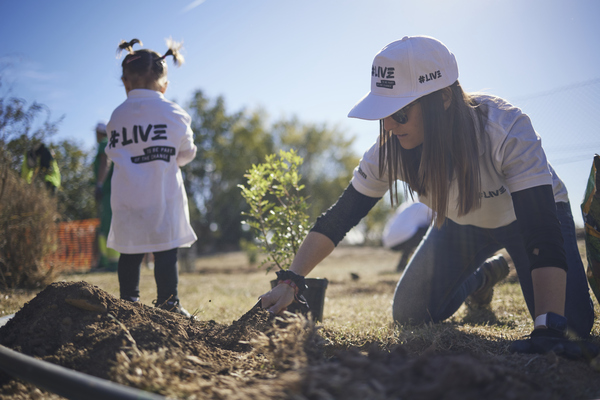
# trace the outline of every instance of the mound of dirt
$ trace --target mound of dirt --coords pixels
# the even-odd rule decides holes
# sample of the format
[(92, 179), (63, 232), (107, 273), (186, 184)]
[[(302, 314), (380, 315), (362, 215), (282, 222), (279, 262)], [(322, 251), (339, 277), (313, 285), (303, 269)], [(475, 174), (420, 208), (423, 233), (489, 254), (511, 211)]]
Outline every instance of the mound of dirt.
[[(100, 289), (85, 282), (61, 282), (50, 285), (22, 308), (0, 331), (0, 344), (25, 354), (100, 378), (116, 380), (111, 371), (117, 363), (117, 355), (124, 350), (130, 353), (132, 349), (148, 354), (157, 353), (162, 349), (187, 356), (206, 376), (222, 374), (234, 369), (239, 362), (238, 354), (250, 351), (251, 347), (248, 343), (259, 333), (272, 328), (272, 315), (261, 309), (253, 310), (229, 326), (219, 324), (213, 321), (198, 321), (156, 308), (120, 300)], [(0, 395), (10, 395), (15, 385), (5, 385), (12, 380), (7, 375), (0, 372), (0, 384), (5, 386), (0, 391)]]
[[(337, 351), (333, 357), (325, 357), (326, 340), (321, 337), (312, 322), (302, 317), (276, 318), (260, 308), (252, 310), (230, 325), (188, 319), (159, 309), (119, 300), (102, 290), (85, 282), (63, 282), (50, 285), (22, 308), (0, 331), (0, 344), (28, 355), (85, 373), (174, 398), (251, 399), (289, 398), (298, 399), (525, 399), (592, 398), (585, 396), (600, 392), (600, 377), (583, 364), (565, 364), (545, 355), (539, 357), (426, 353), (412, 356), (402, 345), (390, 351), (373, 349), (367, 353), (356, 350)], [(59, 398), (0, 372), (0, 399)], [(570, 368), (584, 368), (578, 379), (568, 384), (556, 379), (566, 365)], [(557, 390), (556, 384), (566, 386)], [(585, 380), (595, 376), (594, 382)]]

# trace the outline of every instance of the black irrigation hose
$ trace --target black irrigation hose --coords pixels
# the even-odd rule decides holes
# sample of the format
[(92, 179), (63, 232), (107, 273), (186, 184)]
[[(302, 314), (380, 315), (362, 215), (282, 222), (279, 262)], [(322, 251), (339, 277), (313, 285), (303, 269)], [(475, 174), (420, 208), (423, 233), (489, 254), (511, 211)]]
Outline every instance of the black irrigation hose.
[(78, 400), (104, 400), (108, 399), (115, 400), (165, 400), (166, 398), (162, 396), (127, 386), (72, 370), (19, 353), (4, 346), (0, 345), (0, 369), (13, 376), (29, 382), (40, 388), (47, 390), (69, 399)]

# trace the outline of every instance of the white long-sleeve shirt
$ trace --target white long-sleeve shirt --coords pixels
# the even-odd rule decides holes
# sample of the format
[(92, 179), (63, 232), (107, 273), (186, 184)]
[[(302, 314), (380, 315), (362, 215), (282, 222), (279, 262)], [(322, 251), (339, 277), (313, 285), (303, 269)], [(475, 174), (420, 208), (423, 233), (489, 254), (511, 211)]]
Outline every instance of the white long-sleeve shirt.
[(197, 148), (194, 143), (190, 116), (178, 105), (165, 99), (161, 92), (144, 89), (134, 89), (129, 92), (126, 100), (114, 110), (107, 127), (109, 142), (106, 148), (106, 154), (114, 163), (111, 198), (112, 216), (111, 226), (106, 246), (126, 254), (135, 254), (168, 250), (180, 247), (188, 247), (198, 240), (190, 224), (187, 197), (182, 178), (180, 167), (187, 164), (195, 157)]
[[(458, 216), (458, 186), (456, 178), (451, 182), (447, 215), (450, 220), (462, 225), (472, 225), (484, 228), (495, 228), (505, 226), (516, 220), (511, 193), (541, 185), (552, 185), (556, 202), (568, 202), (568, 194), (565, 186), (548, 162), (541, 144), (541, 138), (535, 131), (528, 116), (519, 109), (499, 98), (483, 95), (477, 99), (488, 108), (485, 130), (479, 134), (479, 162), (481, 178), (481, 208), (476, 209), (463, 216)], [(379, 145), (378, 140), (364, 155), (354, 173), (352, 184), (359, 193), (376, 198), (381, 197), (388, 191), (388, 178), (386, 172), (380, 178), (378, 161), (379, 153)], [(419, 196), (420, 201), (428, 206), (432, 206), (428, 196)]]

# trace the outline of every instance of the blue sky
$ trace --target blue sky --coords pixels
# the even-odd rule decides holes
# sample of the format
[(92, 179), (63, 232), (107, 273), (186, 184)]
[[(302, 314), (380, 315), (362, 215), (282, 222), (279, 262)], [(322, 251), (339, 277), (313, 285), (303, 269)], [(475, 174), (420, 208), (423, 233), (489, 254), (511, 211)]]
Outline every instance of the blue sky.
[(112, 0), (94, 1), (0, 0), (0, 26), (3, 93), (10, 87), (12, 95), (47, 105), (55, 118), (65, 115), (57, 139), (73, 139), (89, 150), (96, 144), (92, 129), (99, 120), (108, 120), (113, 109), (126, 98), (120, 79), (120, 59), (115, 58), (118, 41), (140, 38), (146, 47), (163, 53), (167, 36), (184, 43), (185, 64), (180, 68), (170, 67), (167, 97), (184, 106), (199, 88), (210, 98), (222, 95), (230, 112), (261, 107), (274, 119), (297, 116), (301, 121), (335, 126), (355, 138), (356, 153), (364, 152), (377, 136), (377, 123), (346, 118), (349, 110), (369, 89), (372, 58), (385, 44), (408, 35), (429, 35), (443, 41), (457, 57), (461, 84), (469, 91), (486, 91), (514, 102), (530, 115), (557, 172), (567, 182), (576, 221), (581, 224), (579, 207), (594, 153), (600, 153), (600, 136), (595, 118), (600, 105), (600, 51), (597, 40), (600, 36), (600, 1), (594, 0), (452, 0), (393, 1), (389, 0), (195, 0)]

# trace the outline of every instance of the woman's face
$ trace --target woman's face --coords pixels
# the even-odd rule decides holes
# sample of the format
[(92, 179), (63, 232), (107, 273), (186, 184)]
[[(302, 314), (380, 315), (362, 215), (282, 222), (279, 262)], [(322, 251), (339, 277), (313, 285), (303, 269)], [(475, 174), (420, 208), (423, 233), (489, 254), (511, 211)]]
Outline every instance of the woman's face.
[(424, 133), (421, 104), (418, 101), (406, 109), (407, 121), (405, 124), (401, 124), (396, 121), (390, 116), (384, 118), (384, 129), (391, 132), (399, 141), (401, 146), (405, 149), (413, 149), (422, 144), (424, 140)]

